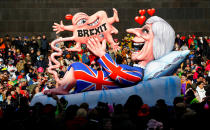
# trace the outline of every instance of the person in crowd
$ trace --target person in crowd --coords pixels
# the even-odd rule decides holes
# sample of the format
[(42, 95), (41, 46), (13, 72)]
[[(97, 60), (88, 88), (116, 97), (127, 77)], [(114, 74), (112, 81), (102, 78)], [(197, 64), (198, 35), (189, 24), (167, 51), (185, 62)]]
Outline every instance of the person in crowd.
[(33, 48), (36, 53), (39, 48), (39, 46), (36, 38), (34, 37), (36, 36), (32, 36), (31, 39), (29, 46), (29, 48)]
[[(31, 58), (31, 62), (33, 66), (35, 63), (36, 63), (38, 55), (37, 57), (37, 55), (35, 51), (34, 52), (34, 48), (30, 48), (30, 50), (29, 54)], [(37, 49), (37, 51), (38, 51), (38, 50)]]
[(189, 50), (188, 45), (187, 47), (187, 43), (185, 43), (181, 46), (180, 50), (184, 51), (185, 50)]
[(8, 65), (6, 67), (9, 72), (11, 76), (10, 75), (10, 79), (16, 79), (16, 76), (17, 68), (13, 65), (14, 63), (13, 59), (12, 61), (11, 59), (8, 63)]
[(0, 59), (0, 68), (4, 68), (5, 66), (4, 61), (1, 57)]
[(181, 77), (181, 94), (185, 96), (186, 89), (189, 83), (190, 84), (192, 83), (187, 79), (187, 75), (186, 74), (182, 74)]
[(46, 54), (47, 56), (48, 51), (49, 50), (47, 50), (49, 45), (48, 41), (46, 37), (46, 35), (42, 35), (41, 44), (41, 51), (45, 58)]
[(23, 58), (20, 58), (16, 65), (17, 71), (20, 72), (20, 71), (26, 69), (24, 68), (25, 60), (24, 62)]
[(40, 55), (40, 60), (38, 60), (35, 64), (35, 65), (37, 68), (41, 67), (45, 69), (46, 69), (47, 65), (47, 64), (44, 59), (44, 55)]
[(197, 85), (196, 90), (200, 98), (199, 102), (200, 101), (201, 103), (206, 96), (205, 94), (206, 92), (204, 88), (204, 84), (201, 80), (200, 82), (197, 82)]
[(88, 56), (89, 53), (86, 51), (84, 51), (82, 55), (82, 62), (88, 65), (90, 64), (89, 54)]

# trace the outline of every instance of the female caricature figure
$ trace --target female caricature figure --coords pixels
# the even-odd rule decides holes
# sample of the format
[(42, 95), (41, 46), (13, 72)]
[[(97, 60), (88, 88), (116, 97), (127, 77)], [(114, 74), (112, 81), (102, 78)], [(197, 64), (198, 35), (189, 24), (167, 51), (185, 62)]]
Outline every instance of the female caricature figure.
[[(48, 95), (53, 94), (69, 94), (69, 92), (72, 88), (76, 88), (72, 93), (77, 93), (86, 91), (101, 90), (112, 89), (127, 86), (135, 85), (143, 79), (143, 74), (145, 66), (152, 60), (157, 59), (168, 53), (173, 49), (175, 37), (175, 33), (173, 29), (166, 21), (159, 17), (153, 16), (146, 21), (146, 25), (141, 28), (126, 29), (128, 33), (132, 33), (136, 35), (132, 41), (138, 44), (144, 44), (143, 48), (133, 53), (131, 57), (133, 61), (137, 61), (139, 63), (133, 67), (126, 65), (118, 64), (111, 58), (109, 54), (106, 53), (106, 40), (102, 40), (102, 45), (98, 38), (90, 38), (87, 43), (87, 47), (93, 54), (99, 58), (98, 62), (99, 62), (102, 67), (102, 71), (97, 71), (86, 65), (82, 63), (77, 62), (72, 64), (68, 67), (67, 71), (62, 79), (59, 79), (54, 73), (54, 77), (57, 83), (57, 87), (53, 89), (45, 90), (44, 94)], [(50, 66), (52, 65), (50, 61)]]

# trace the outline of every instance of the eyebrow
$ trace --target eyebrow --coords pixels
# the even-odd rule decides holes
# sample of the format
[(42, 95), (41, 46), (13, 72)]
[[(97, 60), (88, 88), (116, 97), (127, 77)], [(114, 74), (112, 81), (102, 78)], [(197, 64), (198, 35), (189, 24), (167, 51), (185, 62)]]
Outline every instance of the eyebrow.
[(84, 18), (87, 19), (88, 15), (84, 13), (80, 13), (78, 14), (75, 16), (73, 16), (77, 18), (74, 18), (74, 21), (71, 21), (74, 22), (76, 25), (78, 21)]
[(149, 27), (146, 25), (142, 28), (144, 29), (148, 29), (149, 31)]

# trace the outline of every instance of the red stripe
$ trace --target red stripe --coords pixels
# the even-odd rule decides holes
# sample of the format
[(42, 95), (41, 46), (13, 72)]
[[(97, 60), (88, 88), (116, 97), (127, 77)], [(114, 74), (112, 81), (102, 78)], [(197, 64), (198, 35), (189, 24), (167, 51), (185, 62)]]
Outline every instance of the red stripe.
[(117, 76), (118, 76), (129, 81), (135, 82), (139, 82), (141, 79), (140, 77), (136, 77), (130, 74), (123, 72), (121, 67), (119, 66), (117, 67), (112, 63), (104, 56), (102, 56), (101, 59), (104, 63), (112, 72), (110, 76), (112, 78), (116, 80)]
[(117, 85), (113, 82), (109, 81), (105, 81), (103, 76), (103, 72), (102, 71), (98, 71), (98, 77), (96, 77), (89, 75), (86, 73), (82, 71), (74, 71), (74, 75), (76, 79), (80, 79), (91, 83), (95, 83), (97, 87), (98, 85), (99, 87), (102, 85), (110, 85), (112, 86)]

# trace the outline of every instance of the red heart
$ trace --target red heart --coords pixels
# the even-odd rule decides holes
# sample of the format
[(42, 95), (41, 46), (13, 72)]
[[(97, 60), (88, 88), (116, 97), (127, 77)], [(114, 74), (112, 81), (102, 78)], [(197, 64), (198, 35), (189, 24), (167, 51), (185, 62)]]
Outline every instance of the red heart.
[(65, 17), (66, 20), (72, 20), (73, 16), (71, 14), (67, 14)]
[(139, 13), (141, 16), (145, 14), (146, 12), (144, 9), (143, 10), (139, 10)]
[(145, 22), (146, 18), (145, 16), (139, 16), (141, 17), (137, 16), (135, 17), (135, 21), (141, 25)]
[(153, 7), (152, 9), (148, 9), (147, 12), (150, 16), (153, 16), (155, 12), (155, 9)]

